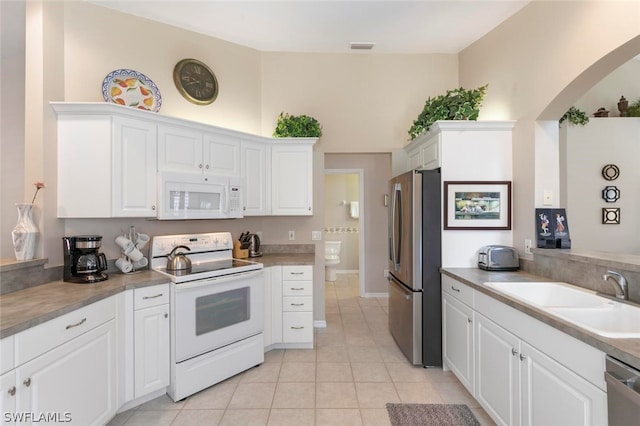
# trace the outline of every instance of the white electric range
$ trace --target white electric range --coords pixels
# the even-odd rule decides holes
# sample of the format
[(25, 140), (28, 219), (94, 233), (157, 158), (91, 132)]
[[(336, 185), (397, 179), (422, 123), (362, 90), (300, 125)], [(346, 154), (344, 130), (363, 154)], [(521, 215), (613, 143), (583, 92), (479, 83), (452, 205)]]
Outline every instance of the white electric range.
[[(171, 382), (168, 393), (175, 402), (192, 394), (263, 362), (264, 358), (263, 330), (264, 326), (263, 264), (232, 258), (233, 242), (230, 232), (216, 233), (171, 235), (154, 237), (151, 248), (151, 268), (167, 276), (171, 282)], [(191, 250), (179, 249), (192, 261), (191, 269), (176, 271), (166, 270), (168, 256), (176, 246), (186, 246)]]

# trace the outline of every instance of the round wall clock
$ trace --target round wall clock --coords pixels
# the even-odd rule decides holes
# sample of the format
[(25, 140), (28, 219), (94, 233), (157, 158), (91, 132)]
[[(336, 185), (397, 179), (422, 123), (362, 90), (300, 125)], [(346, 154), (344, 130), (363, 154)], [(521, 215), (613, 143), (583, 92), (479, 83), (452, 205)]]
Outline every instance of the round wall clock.
[(216, 98), (218, 94), (218, 83), (215, 74), (207, 65), (200, 61), (193, 59), (183, 59), (176, 64), (173, 74), (174, 82), (178, 90), (184, 98), (193, 103), (199, 105), (207, 105), (212, 103)]

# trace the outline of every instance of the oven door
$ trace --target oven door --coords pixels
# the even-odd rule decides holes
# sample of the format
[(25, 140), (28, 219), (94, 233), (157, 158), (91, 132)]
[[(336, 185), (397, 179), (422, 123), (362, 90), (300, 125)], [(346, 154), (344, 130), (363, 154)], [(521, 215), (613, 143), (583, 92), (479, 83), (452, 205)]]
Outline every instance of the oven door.
[(263, 271), (259, 270), (194, 281), (173, 285), (174, 321), (173, 331), (175, 346), (175, 361), (180, 362), (263, 332)]

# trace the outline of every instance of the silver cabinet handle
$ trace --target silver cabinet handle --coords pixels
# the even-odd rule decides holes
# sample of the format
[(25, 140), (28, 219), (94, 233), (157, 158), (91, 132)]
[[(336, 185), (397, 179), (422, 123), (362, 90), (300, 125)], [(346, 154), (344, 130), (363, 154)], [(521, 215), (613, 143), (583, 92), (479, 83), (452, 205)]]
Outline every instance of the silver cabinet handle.
[(168, 318), (168, 314), (166, 312), (164, 315), (164, 318)]
[(526, 359), (527, 359), (527, 355), (523, 353), (521, 353), (520, 356), (520, 360), (523, 361)]
[(199, 164), (198, 166), (201, 170), (203, 168), (203, 164)]
[(155, 211), (156, 207), (154, 204), (153, 206), (151, 206), (152, 211)]
[(304, 329), (304, 327), (302, 326), (292, 326), (289, 328), (297, 330), (302, 329)]
[(460, 289), (455, 288), (452, 284), (451, 289), (456, 292), (460, 292)]
[(519, 353), (518, 352), (515, 348), (512, 348), (511, 351), (512, 355), (515, 356)]
[(304, 303), (290, 303), (291, 306), (304, 306)]
[(468, 318), (468, 323), (472, 323), (472, 319), (470, 318)]
[(27, 379), (23, 381), (23, 384), (27, 387), (29, 387), (31, 384), (31, 378), (27, 378)]
[(84, 318), (82, 320), (75, 324), (68, 325), (64, 328), (67, 330), (71, 328), (73, 328), (81, 325), (86, 322), (86, 320), (88, 319)]
[(8, 390), (8, 394), (11, 396), (14, 396), (16, 392), (16, 388), (17, 387), (13, 386)]
[(290, 288), (291, 290), (298, 291), (304, 290), (304, 288)]
[(291, 275), (302, 275), (305, 273), (303, 272), (290, 272)]
[(308, 209), (310, 212), (312, 210), (311, 206), (309, 206)]
[(142, 299), (144, 300), (156, 298), (164, 296), (163, 295), (163, 293), (158, 294), (153, 296), (144, 296)]

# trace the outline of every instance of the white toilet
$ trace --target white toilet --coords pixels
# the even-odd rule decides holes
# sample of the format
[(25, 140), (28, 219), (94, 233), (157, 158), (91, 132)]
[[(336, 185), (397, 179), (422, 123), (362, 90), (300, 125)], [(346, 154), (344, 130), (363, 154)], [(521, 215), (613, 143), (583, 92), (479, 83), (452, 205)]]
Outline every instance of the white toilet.
[(340, 263), (340, 259), (339, 255), (341, 250), (341, 241), (325, 241), (325, 280), (330, 282), (336, 281), (336, 266)]

